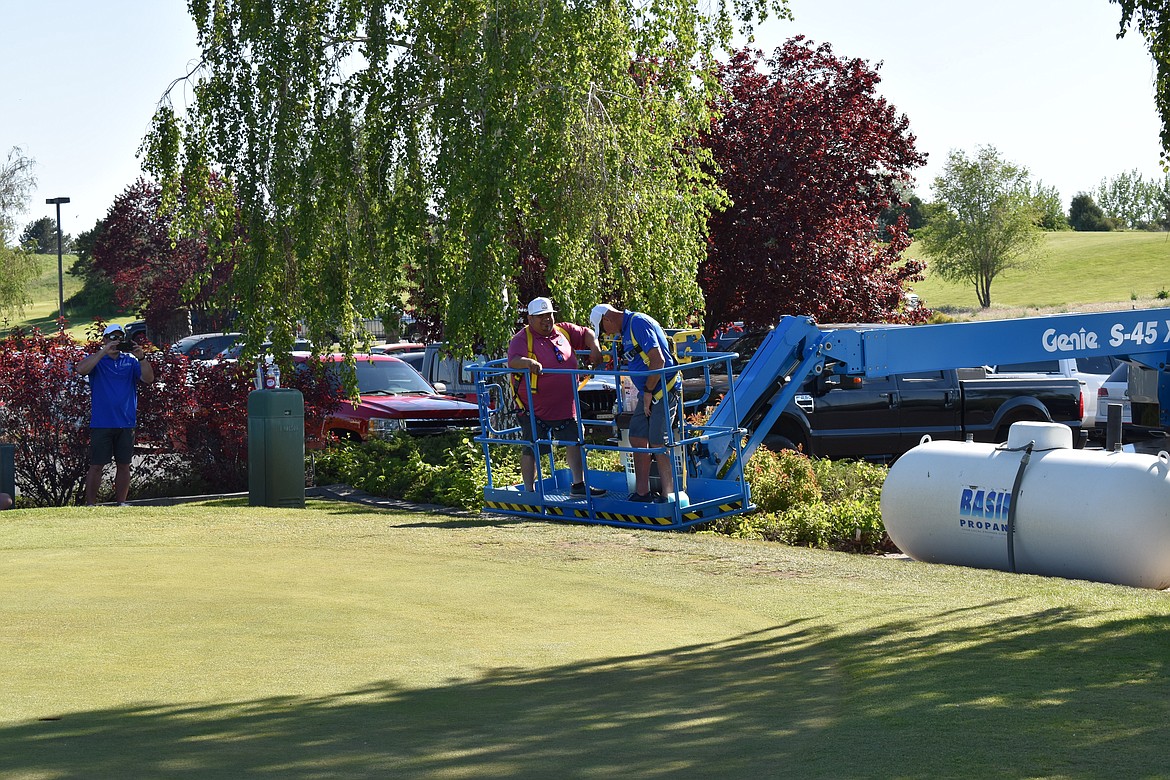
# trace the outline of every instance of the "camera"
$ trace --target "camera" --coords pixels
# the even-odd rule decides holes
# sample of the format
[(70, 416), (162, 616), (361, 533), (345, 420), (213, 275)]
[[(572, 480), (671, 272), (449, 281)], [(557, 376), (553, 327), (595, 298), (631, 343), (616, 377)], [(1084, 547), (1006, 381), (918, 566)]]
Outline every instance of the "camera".
[(124, 339), (118, 343), (118, 349), (123, 352), (131, 352), (135, 349), (135, 344), (129, 339)]

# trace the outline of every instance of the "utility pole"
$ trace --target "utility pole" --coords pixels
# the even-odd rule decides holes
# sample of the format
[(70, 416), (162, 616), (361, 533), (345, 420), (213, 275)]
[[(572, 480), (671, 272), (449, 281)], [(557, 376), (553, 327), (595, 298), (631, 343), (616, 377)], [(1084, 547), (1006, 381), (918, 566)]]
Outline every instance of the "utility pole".
[(63, 305), (63, 271), (62, 248), (61, 215), (61, 204), (70, 203), (70, 198), (66, 197), (58, 197), (45, 200), (47, 204), (56, 205), (57, 242), (59, 307), (58, 310), (58, 328), (63, 327), (61, 323), (64, 316)]

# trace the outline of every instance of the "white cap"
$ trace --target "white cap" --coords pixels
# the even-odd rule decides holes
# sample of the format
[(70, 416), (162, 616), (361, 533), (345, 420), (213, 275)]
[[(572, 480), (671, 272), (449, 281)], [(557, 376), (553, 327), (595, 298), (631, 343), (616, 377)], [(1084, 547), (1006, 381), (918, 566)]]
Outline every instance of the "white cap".
[(613, 307), (608, 304), (598, 304), (591, 310), (590, 319), (591, 324), (597, 336), (603, 335), (601, 327), (601, 321), (604, 315), (611, 311), (617, 311)]
[(528, 304), (527, 311), (529, 316), (539, 315), (547, 313), (555, 313), (555, 310), (550, 299), (545, 297), (537, 297)]
[(111, 335), (113, 333), (124, 333), (125, 332), (122, 326), (115, 323), (111, 323), (104, 329), (103, 333), (103, 337)]

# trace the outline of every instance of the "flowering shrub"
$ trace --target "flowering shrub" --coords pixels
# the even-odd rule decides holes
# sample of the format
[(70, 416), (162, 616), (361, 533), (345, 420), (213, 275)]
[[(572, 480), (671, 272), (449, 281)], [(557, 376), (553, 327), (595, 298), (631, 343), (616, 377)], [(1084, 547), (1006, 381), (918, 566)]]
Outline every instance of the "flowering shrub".
[(37, 505), (63, 505), (76, 502), (82, 495), (87, 468), (89, 390), (86, 382), (73, 371), (73, 366), (86, 355), (84, 349), (65, 334), (45, 338), (39, 331), (26, 332), (18, 330), (0, 342), (0, 400), (3, 404), (3, 439), (15, 446), (15, 480), (23, 499)]
[[(59, 506), (77, 503), (83, 498), (85, 475), (88, 469), (90, 393), (87, 381), (73, 370), (77, 362), (100, 347), (98, 322), (88, 341), (79, 343), (63, 332), (52, 336), (17, 330), (0, 340), (0, 400), (4, 441), (15, 445), (15, 479), (22, 504)], [(148, 346), (145, 359), (150, 361), (157, 381), (139, 387), (137, 443), (139, 454), (175, 456), (163, 459), (145, 459), (137, 463), (132, 473), (136, 491), (142, 484), (200, 485), (223, 491), (241, 490), (247, 486), (247, 397), (254, 385), (251, 367), (235, 363), (191, 364), (185, 357)], [(319, 429), (324, 416), (336, 403), (327, 384), (309, 373), (297, 373), (290, 383), (304, 394), (306, 430)], [(166, 473), (152, 473), (152, 467)]]
[(775, 453), (761, 447), (747, 464), (745, 477), (751, 486), (753, 499), (761, 511), (752, 514), (722, 518), (709, 524), (704, 530), (736, 537), (779, 542), (790, 545), (868, 553), (895, 549), (886, 535), (880, 512), (880, 490), (886, 474), (886, 467), (863, 462), (811, 460), (802, 454), (790, 451)]
[(753, 500), (764, 512), (780, 512), (791, 507), (814, 503), (821, 499), (821, 490), (809, 458), (801, 453), (790, 450), (775, 452), (761, 446), (746, 463), (744, 477), (751, 486)]

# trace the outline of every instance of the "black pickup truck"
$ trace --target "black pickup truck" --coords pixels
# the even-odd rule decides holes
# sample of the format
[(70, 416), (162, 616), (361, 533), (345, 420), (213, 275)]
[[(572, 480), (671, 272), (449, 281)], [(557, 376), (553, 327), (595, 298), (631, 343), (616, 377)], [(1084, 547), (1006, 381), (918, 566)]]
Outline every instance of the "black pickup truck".
[[(777, 421), (764, 443), (771, 449), (798, 448), (810, 456), (890, 461), (917, 445), (926, 434), (936, 440), (964, 440), (968, 435), (981, 442), (1004, 442), (1010, 424), (1021, 421), (1060, 422), (1072, 427), (1074, 441), (1079, 443), (1083, 404), (1079, 383), (1074, 379), (1021, 379), (987, 378), (983, 369), (951, 369), (874, 378), (822, 375), (809, 380)], [(765, 411), (762, 407), (753, 419), (760, 419)]]
[[(1072, 427), (1074, 443), (1079, 444), (1083, 410), (1082, 388), (1075, 378), (997, 378), (982, 368), (942, 370), (870, 379), (827, 374), (809, 379), (773, 427), (764, 444), (774, 450), (799, 448), (810, 456), (891, 461), (918, 444), (925, 434), (936, 440), (963, 440), (969, 435), (980, 442), (1003, 442), (1012, 423), (1021, 421), (1060, 422)], [(727, 390), (727, 375), (717, 366), (706, 381), (698, 371), (684, 372), (684, 394), (689, 400), (716, 399)], [(739, 375), (768, 332), (753, 330), (729, 348), (739, 355), (730, 362), (733, 375)], [(768, 410), (767, 400), (746, 414), (747, 427), (753, 430)]]

